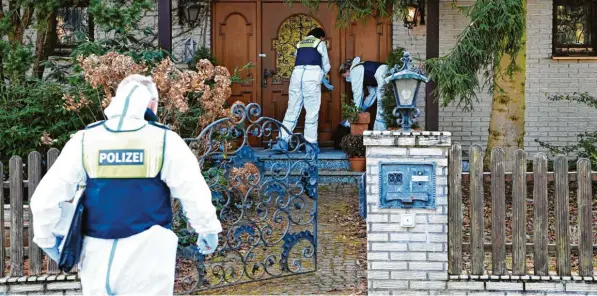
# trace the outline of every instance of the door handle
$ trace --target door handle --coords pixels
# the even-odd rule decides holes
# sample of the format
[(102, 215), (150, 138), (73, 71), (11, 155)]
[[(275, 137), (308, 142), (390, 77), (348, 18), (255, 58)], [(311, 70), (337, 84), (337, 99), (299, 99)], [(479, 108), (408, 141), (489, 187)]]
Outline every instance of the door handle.
[(269, 70), (266, 68), (264, 68), (263, 77), (262, 87), (265, 88), (267, 88), (267, 79), (270, 77), (274, 76), (276, 73), (276, 71), (274, 70)]

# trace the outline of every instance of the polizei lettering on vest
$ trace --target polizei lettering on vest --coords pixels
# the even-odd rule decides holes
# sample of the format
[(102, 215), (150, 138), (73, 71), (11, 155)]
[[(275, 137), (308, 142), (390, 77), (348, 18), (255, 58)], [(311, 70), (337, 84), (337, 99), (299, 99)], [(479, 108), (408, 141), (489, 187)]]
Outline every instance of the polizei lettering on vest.
[(144, 150), (99, 150), (99, 165), (144, 165)]

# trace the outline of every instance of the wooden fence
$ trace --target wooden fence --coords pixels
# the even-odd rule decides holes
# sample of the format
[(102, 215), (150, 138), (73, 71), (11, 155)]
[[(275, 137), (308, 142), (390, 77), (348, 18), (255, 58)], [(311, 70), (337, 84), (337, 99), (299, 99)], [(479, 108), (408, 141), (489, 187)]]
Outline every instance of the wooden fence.
[[(500, 148), (493, 149), (491, 153), (491, 174), (483, 174), (483, 149), (477, 145), (470, 147), (470, 173), (462, 173), (460, 164), (462, 157), (462, 150), (460, 145), (456, 143), (451, 147), (450, 158), (448, 232), (449, 272), (453, 275), (463, 274), (463, 252), (470, 253), (470, 275), (482, 275), (488, 273), (495, 275), (510, 275), (506, 267), (506, 258), (507, 252), (512, 254), (511, 275), (528, 275), (527, 262), (527, 254), (532, 254), (533, 276), (548, 276), (549, 253), (555, 253), (555, 268), (558, 276), (572, 276), (571, 267), (571, 250), (578, 254), (578, 275), (582, 277), (593, 277), (593, 255), (592, 218), (592, 182), (594, 178), (591, 171), (591, 162), (587, 159), (578, 159), (578, 172), (568, 173), (568, 158), (559, 155), (555, 160), (553, 173), (547, 172), (547, 155), (539, 153), (533, 161), (533, 173), (527, 173), (527, 156), (523, 150), (517, 150), (513, 172), (507, 174), (504, 170), (504, 150)], [(572, 245), (569, 228), (570, 215), (569, 206), (569, 179), (574, 179), (578, 184), (577, 192), (579, 241), (578, 245)], [(470, 215), (470, 244), (463, 243), (462, 180), (467, 178), (469, 183)], [(548, 231), (548, 183), (553, 180), (554, 188), (555, 244), (549, 244)], [(512, 219), (512, 244), (506, 244), (506, 183), (506, 174), (512, 183)], [(533, 181), (533, 243), (527, 243), (527, 180)], [(484, 218), (485, 206), (491, 206), (491, 244), (484, 243)], [(491, 205), (484, 205), (484, 182), (488, 177), (491, 182)], [(491, 251), (491, 271), (485, 269), (485, 251)]]
[[(45, 274), (57, 274), (61, 273), (56, 263), (52, 260), (42, 260), (45, 255), (40, 248), (32, 241), (33, 237), (32, 216), (24, 213), (29, 207), (24, 207), (24, 189), (27, 188), (28, 200), (30, 200), (43, 175), (42, 162), (42, 155), (38, 152), (33, 152), (28, 155), (27, 164), (27, 180), (24, 180), (24, 167), (23, 160), (18, 156), (13, 156), (9, 162), (9, 171), (8, 178), (5, 182), (3, 164), (0, 162), (0, 184), (2, 184), (2, 190), (0, 190), (0, 208), (4, 209), (4, 193), (6, 188), (9, 188), (10, 202), (9, 209), (10, 217), (5, 217), (4, 212), (0, 210), (0, 225), (5, 226), (5, 219), (10, 221), (10, 247), (5, 246), (6, 226), (0, 233), (0, 241), (2, 245), (0, 248), (0, 267), (0, 277), (21, 277), (27, 275), (31, 276)], [(54, 148), (48, 151), (47, 156), (47, 170), (51, 167), (56, 160), (59, 154), (59, 150)], [(9, 271), (7, 275), (5, 272), (5, 260), (10, 257), (9, 264)], [(28, 242), (28, 247), (24, 247), (24, 231), (27, 230)], [(28, 262), (28, 270), (25, 269), (25, 261), (26, 257)], [(43, 262), (47, 262), (47, 271), (43, 266)], [(28, 217), (27, 222), (23, 217)]]
[[(547, 276), (550, 260), (549, 255), (555, 253), (555, 271), (559, 277), (572, 276), (571, 267), (571, 250), (578, 254), (578, 275), (582, 277), (593, 277), (593, 271), (592, 205), (592, 181), (591, 162), (587, 159), (578, 159), (578, 172), (568, 173), (568, 158), (559, 155), (555, 160), (553, 173), (548, 172), (548, 157), (540, 152), (533, 160), (533, 172), (527, 172), (527, 154), (522, 150), (517, 151), (512, 172), (505, 173), (504, 167), (504, 150), (500, 148), (492, 149), (491, 158), (490, 173), (483, 173), (484, 150), (478, 145), (471, 146), (469, 155), (470, 173), (463, 173), (461, 168), (462, 152), (460, 144), (456, 143), (451, 146), (449, 162), (449, 227), (448, 232), (449, 272), (452, 276), (468, 273), (472, 275), (503, 275), (522, 276), (526, 275)], [(578, 245), (572, 245), (569, 228), (569, 183), (573, 178), (578, 184), (577, 192), (579, 241)], [(465, 210), (470, 211), (470, 243), (463, 243), (463, 181), (469, 181), (468, 200), (471, 206)], [(548, 230), (548, 183), (553, 181), (554, 188), (555, 244), (549, 244)], [(532, 197), (534, 205), (532, 209), (532, 243), (527, 243), (527, 181), (533, 181)], [(506, 180), (511, 181), (511, 244), (506, 243)], [(491, 244), (484, 241), (484, 213), (488, 207), (491, 211)], [(490, 182), (491, 202), (484, 204), (484, 183), (488, 178)], [(486, 256), (485, 252), (491, 252), (490, 268), (485, 268)], [(506, 267), (507, 255), (511, 255), (511, 271)], [(526, 267), (532, 256), (533, 273)], [(462, 267), (465, 263), (469, 266), (468, 272)], [(463, 252), (471, 256), (463, 257)]]

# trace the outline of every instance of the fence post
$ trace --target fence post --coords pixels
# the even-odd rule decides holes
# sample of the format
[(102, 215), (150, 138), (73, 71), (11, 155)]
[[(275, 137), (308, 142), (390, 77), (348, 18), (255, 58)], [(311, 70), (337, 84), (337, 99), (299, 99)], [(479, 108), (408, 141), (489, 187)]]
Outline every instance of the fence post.
[(484, 272), (484, 209), (483, 205), (484, 201), (483, 170), (483, 161), (484, 155), (482, 147), (475, 144), (470, 147), (470, 189), (471, 201), (470, 200), (471, 237), (472, 275), (482, 275)]
[(5, 277), (4, 267), (5, 265), (5, 243), (4, 245), (5, 238), (4, 219), (5, 221), (4, 212), (4, 170), (3, 165), (0, 161), (0, 226), (1, 224), (0, 233), (0, 277)]
[[(34, 236), (33, 223), (34, 223), (33, 216), (31, 212), (31, 208), (29, 208), (29, 225), (28, 230), (29, 238), (28, 236), (29, 246), (29, 263), (31, 275), (37, 275), (42, 273), (42, 261), (41, 250), (33, 241)], [(36, 151), (30, 153), (28, 156), (28, 199), (30, 204), (32, 196), (41, 179), (42, 170), (41, 161), (41, 154)]]
[(516, 153), (515, 167), (513, 173), (512, 198), (513, 218), (512, 216), (513, 232), (513, 275), (526, 275), (527, 271), (526, 266), (526, 212), (527, 208), (526, 203), (527, 194), (526, 169), (526, 153), (520, 148)]
[(562, 156), (558, 156), (555, 161), (555, 189), (556, 195), (555, 206), (556, 246), (556, 262), (557, 272), (559, 276), (571, 276), (570, 263), (570, 256), (569, 223), (569, 197), (568, 174), (568, 161), (566, 157)]
[[(47, 170), (48, 172), (58, 157), (60, 153), (59, 149), (53, 148), (47, 152)], [(48, 273), (51, 274), (56, 274), (60, 273), (57, 263), (48, 257)]]
[(580, 262), (579, 267), (579, 275), (585, 277), (593, 277), (593, 263), (592, 216), (592, 190), (591, 167), (591, 163), (589, 159), (584, 158), (577, 161), (578, 198), (578, 208), (579, 222), (578, 226), (580, 231), (579, 246), (579, 258)]
[(10, 170), (10, 210), (11, 214), (10, 247), (11, 252), (10, 261), (10, 275), (13, 277), (20, 277), (24, 275), (24, 253), (23, 230), (24, 226), (23, 219), (23, 163), (21, 157), (17, 156), (10, 157), (9, 172)]
[(533, 163), (534, 185), (533, 199), (534, 201), (534, 275), (544, 276), (548, 275), (548, 206), (547, 183), (547, 156), (543, 153), (538, 153), (535, 158)]
[(504, 150), (501, 148), (494, 148), (491, 153), (491, 194), (492, 206), (491, 210), (492, 216), (492, 275), (503, 275), (506, 273), (505, 254), (505, 192), (504, 163)]
[(449, 162), (448, 167), (449, 171), (448, 178), (449, 176), (448, 190), (449, 194), (448, 203), (448, 212), (449, 216), (448, 227), (448, 236), (449, 240), (448, 245), (449, 270), (450, 274), (457, 275), (462, 274), (462, 224), (463, 220), (462, 213), (462, 190), (461, 186), (462, 174), (462, 149), (460, 143), (453, 143), (449, 155)]

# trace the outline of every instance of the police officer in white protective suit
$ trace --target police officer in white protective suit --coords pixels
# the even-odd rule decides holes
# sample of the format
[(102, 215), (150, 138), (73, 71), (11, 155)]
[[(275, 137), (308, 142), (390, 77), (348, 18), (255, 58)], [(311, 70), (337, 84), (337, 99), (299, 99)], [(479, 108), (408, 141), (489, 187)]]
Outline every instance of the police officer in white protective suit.
[[(318, 120), (321, 101), (321, 84), (323, 83), (329, 90), (334, 89), (325, 78), (331, 67), (330, 64), (325, 41), (325, 31), (319, 27), (311, 30), (306, 38), (300, 41), (297, 45), (295, 67), (292, 73), (289, 88), (289, 98), (287, 110), (282, 124), (292, 133), (296, 125), (303, 107), (306, 109), (304, 136), (306, 141), (313, 145), (307, 145), (307, 152), (313, 153), (318, 151), (317, 139), (318, 133)], [(285, 130), (281, 129), (280, 134), (276, 148), (284, 150), (288, 150), (288, 141), (290, 136)]]
[(212, 253), (217, 247), (218, 239), (217, 235), (222, 229), (211, 200), (211, 193), (200, 171), (197, 159), (179, 135), (156, 123), (143, 120), (145, 112), (156, 114), (158, 101), (157, 88), (150, 78), (139, 75), (131, 75), (121, 82), (113, 99), (105, 111), (108, 120), (90, 125), (84, 130), (78, 132), (69, 140), (58, 159), (41, 181), (31, 201), (35, 242), (56, 262), (59, 257), (58, 246), (61, 241), (53, 236), (52, 231), (62, 215), (59, 203), (72, 199), (79, 183), (87, 184), (82, 201), (85, 207), (83, 219), (83, 246), (79, 267), (84, 295), (172, 295), (173, 291), (178, 237), (170, 230), (172, 219), (171, 196), (180, 200), (192, 227), (199, 233), (198, 248), (204, 254)]
[[(383, 90), (385, 83), (385, 78), (388, 68), (386, 64), (377, 62), (367, 61), (361, 62), (360, 57), (354, 59), (345, 61), (339, 70), (341, 75), (352, 85), (353, 101), (356, 107), (363, 111), (370, 107), (377, 99), (377, 112), (374, 125), (374, 130), (379, 131), (383, 131), (387, 129), (386, 123), (383, 116), (383, 109), (382, 104)], [(368, 96), (363, 99), (365, 86), (368, 91)]]

